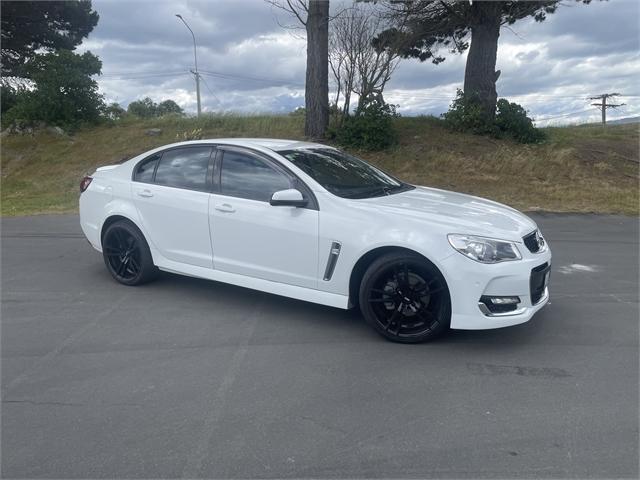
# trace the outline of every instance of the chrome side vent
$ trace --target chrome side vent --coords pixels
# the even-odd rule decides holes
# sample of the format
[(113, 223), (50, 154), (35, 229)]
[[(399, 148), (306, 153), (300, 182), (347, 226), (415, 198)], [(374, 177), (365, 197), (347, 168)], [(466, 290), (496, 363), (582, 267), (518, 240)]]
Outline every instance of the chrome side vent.
[(334, 272), (341, 249), (341, 243), (333, 241), (332, 243), (324, 274), (323, 281), (330, 281)]

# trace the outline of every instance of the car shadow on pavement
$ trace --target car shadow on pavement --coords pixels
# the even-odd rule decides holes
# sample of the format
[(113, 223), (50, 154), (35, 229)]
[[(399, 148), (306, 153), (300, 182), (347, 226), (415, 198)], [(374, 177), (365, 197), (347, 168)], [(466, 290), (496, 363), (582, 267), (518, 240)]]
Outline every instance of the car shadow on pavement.
[[(248, 305), (260, 301), (260, 307), (268, 317), (277, 317), (279, 322), (289, 323), (291, 328), (301, 327), (303, 323), (311, 322), (329, 331), (334, 330), (337, 335), (346, 340), (349, 335), (354, 336), (349, 341), (372, 341), (388, 342), (367, 327), (357, 308), (344, 310), (298, 300), (213, 281), (182, 276), (163, 272), (159, 279), (151, 285), (162, 290), (169, 289), (180, 295), (188, 295), (195, 303), (211, 301), (213, 291), (216, 297), (223, 297), (226, 305), (231, 308), (248, 309)], [(538, 331), (544, 322), (545, 311), (544, 310), (527, 323), (510, 327), (491, 330), (451, 330), (429, 344), (476, 344), (507, 345), (535, 343)]]

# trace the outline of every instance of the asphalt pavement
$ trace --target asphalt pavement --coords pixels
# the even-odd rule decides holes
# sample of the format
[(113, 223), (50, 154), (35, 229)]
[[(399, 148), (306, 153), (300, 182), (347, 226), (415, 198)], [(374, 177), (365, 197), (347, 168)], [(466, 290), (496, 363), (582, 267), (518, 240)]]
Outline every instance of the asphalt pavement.
[(367, 327), (357, 314), (208, 281), (166, 274), (155, 283), (135, 288), (120, 286), (110, 278), (99, 255), (81, 235), (77, 216), (44, 216), (2, 219), (1, 388), (1, 464), (3, 478), (302, 478), (317, 477), (638, 478), (638, 391), (639, 385), (638, 218), (615, 216), (533, 214), (554, 250), (550, 304), (525, 325), (490, 331), (453, 331), (435, 342), (419, 345), (401, 345), (387, 342)]

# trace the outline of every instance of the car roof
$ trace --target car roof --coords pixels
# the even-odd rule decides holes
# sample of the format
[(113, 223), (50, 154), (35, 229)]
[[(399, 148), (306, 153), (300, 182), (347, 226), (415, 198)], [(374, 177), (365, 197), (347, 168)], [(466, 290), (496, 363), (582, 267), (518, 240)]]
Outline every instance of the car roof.
[(181, 145), (193, 145), (210, 143), (232, 145), (249, 148), (256, 147), (265, 148), (273, 151), (277, 151), (306, 148), (333, 148), (329, 146), (317, 143), (285, 139), (255, 138), (212, 138), (193, 141), (181, 142), (171, 145), (173, 147)]

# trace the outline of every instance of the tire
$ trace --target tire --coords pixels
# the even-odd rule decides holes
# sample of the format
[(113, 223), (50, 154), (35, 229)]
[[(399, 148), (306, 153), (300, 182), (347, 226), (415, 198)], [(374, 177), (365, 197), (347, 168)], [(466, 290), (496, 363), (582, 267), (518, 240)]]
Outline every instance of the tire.
[(149, 247), (143, 235), (137, 227), (127, 220), (121, 220), (115, 222), (107, 227), (102, 238), (103, 256), (106, 267), (114, 279), (120, 283), (129, 286), (141, 285), (157, 278), (160, 270), (154, 265)]
[(406, 252), (394, 252), (384, 255), (373, 261), (366, 271), (361, 281), (359, 293), (359, 306), (366, 322), (380, 334), (389, 340), (401, 343), (419, 343), (434, 339), (447, 330), (450, 324), (451, 306), (449, 291), (444, 277), (432, 263), (417, 255)]

